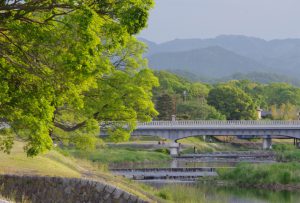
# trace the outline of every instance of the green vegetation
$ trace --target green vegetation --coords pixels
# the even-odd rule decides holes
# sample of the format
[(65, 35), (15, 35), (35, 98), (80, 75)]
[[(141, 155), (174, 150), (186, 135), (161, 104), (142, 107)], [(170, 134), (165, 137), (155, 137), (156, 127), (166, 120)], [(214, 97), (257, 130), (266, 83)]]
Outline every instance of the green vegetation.
[(0, 173), (3, 174), (36, 175), (47, 176), (81, 178), (87, 178), (108, 183), (145, 199), (152, 203), (155, 200), (160, 201), (159, 197), (156, 195), (157, 191), (151, 187), (117, 176), (113, 175), (107, 171), (107, 169), (105, 165), (98, 163), (93, 163), (90, 161), (81, 159), (77, 159), (71, 156), (66, 156), (59, 152), (61, 150), (52, 150), (43, 155), (39, 155), (34, 157), (27, 157), (23, 150), (24, 143), (16, 141), (10, 155), (0, 152)]
[(227, 85), (229, 86), (223, 85), (219, 85), (210, 91), (210, 92), (208, 96), (208, 104), (213, 106), (224, 115), (225, 115), (228, 120), (256, 120), (257, 118), (257, 108), (254, 103), (251, 97), (242, 90), (239, 88), (233, 86)]
[(156, 71), (155, 74), (159, 80), (160, 86), (154, 89), (154, 99), (157, 109), (161, 116), (157, 118), (162, 120), (169, 119), (172, 114), (176, 114), (178, 119), (185, 120), (189, 119), (206, 120), (226, 120), (250, 120), (257, 119), (257, 109), (261, 108), (272, 113), (272, 115), (267, 116), (266, 119), (290, 120), (294, 120), (298, 118), (298, 114), (300, 107), (300, 88), (284, 83), (280, 83), (262, 84), (245, 80), (234, 80), (223, 83), (212, 85), (199, 82), (193, 82), (171, 73), (164, 71)]
[(198, 137), (189, 137), (191, 138), (187, 138), (180, 140), (179, 139), (179, 143), (186, 144), (184, 145), (188, 145), (192, 146), (188, 148), (183, 151), (183, 153), (194, 153), (194, 147), (195, 147), (198, 153), (212, 152), (219, 151), (232, 151), (237, 150), (237, 148), (230, 144), (219, 143), (215, 142), (207, 142), (202, 139), (204, 138)]
[[(85, 150), (94, 146), (99, 131), (98, 126), (100, 121), (127, 121), (132, 124), (136, 121), (148, 121), (157, 114), (152, 101), (152, 88), (158, 85), (157, 79), (147, 67), (147, 62), (142, 56), (145, 49), (144, 45), (137, 40), (135, 36), (146, 26), (149, 12), (155, 3), (151, 0), (93, 1), (87, 0), (57, 0), (53, 1), (37, 0), (15, 1), (1, 0), (0, 5), (0, 48), (0, 121), (8, 123), (13, 131), (12, 135), (21, 138), (27, 144), (25, 150), (30, 157), (51, 149), (54, 141), (74, 145)], [(128, 139), (129, 132), (120, 126), (112, 126), (110, 131), (113, 139), (117, 140), (124, 140)], [(11, 145), (4, 144), (9, 137), (2, 135), (0, 139), (0, 147), (9, 150)]]
[(23, 150), (24, 144), (19, 142), (16, 142), (12, 150), (10, 155), (0, 152), (0, 173), (5, 174), (28, 174), (47, 175), (51, 176), (72, 177), (80, 177), (81, 175), (78, 170), (76, 162), (70, 158), (68, 158), (56, 151), (50, 151), (49, 153), (31, 158), (27, 157)]
[(261, 189), (257, 189), (230, 187), (222, 187), (215, 185), (203, 185), (202, 183), (197, 185), (179, 185), (173, 184), (167, 185), (161, 188), (158, 194), (161, 198), (166, 200), (166, 202), (185, 203), (205, 203), (209, 202), (218, 203), (228, 203), (233, 201), (233, 199), (239, 202), (258, 202), (287, 203), (291, 203), (298, 202), (299, 198), (299, 194), (283, 191), (273, 191)]
[(69, 149), (65, 149), (64, 151), (70, 154), (75, 157), (82, 159), (86, 159), (91, 161), (96, 162), (103, 164), (117, 163), (140, 162), (147, 162), (158, 161), (169, 160), (171, 159), (169, 155), (164, 151), (148, 151), (139, 149), (125, 148), (119, 148), (113, 147), (115, 148), (107, 148), (97, 149), (90, 151), (83, 150)]
[[(172, 184), (174, 185), (167, 185), (161, 188), (159, 192), (158, 191), (158, 196), (165, 200), (167, 201), (165, 202), (184, 203), (203, 203), (208, 202), (208, 198), (210, 198), (205, 195), (207, 193), (206, 189), (184, 185), (179, 185), (181, 184), (176, 185)], [(219, 198), (214, 200), (215, 203), (224, 202), (220, 200), (222, 198)]]
[(256, 164), (240, 163), (236, 168), (232, 169), (218, 169), (219, 179), (224, 180), (231, 182), (240, 186), (262, 186), (274, 184), (298, 184), (300, 181), (300, 163), (285, 163), (263, 164)]
[(291, 144), (277, 144), (273, 146), (273, 149), (276, 153), (276, 157), (278, 161), (283, 162), (291, 162), (295, 161), (299, 162), (300, 160), (300, 150)]

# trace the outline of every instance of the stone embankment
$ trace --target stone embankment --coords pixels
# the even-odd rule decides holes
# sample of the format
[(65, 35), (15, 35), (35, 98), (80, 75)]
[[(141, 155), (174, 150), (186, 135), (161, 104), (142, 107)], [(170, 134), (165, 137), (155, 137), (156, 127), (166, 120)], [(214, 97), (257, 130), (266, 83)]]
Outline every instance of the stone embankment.
[(76, 203), (87, 202), (91, 203), (96, 202), (103, 202), (122, 203), (124, 202), (141, 203), (146, 202), (136, 196), (128, 193), (111, 185), (95, 181), (84, 179), (66, 178), (50, 177), (28, 176), (6, 175), (0, 175), (0, 194), (5, 198), (9, 198), (13, 199), (17, 202), (21, 202), (25, 200), (28, 200), (33, 203), (46, 203), (50, 202), (63, 203)]

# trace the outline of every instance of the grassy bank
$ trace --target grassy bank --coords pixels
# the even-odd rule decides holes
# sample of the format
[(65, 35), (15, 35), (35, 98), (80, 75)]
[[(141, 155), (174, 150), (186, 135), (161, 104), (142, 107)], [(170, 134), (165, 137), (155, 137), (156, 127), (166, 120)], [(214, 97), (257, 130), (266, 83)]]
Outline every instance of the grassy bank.
[[(239, 186), (252, 186), (256, 187), (273, 186), (279, 189), (285, 185), (296, 185), (300, 184), (300, 163), (285, 163), (263, 164), (251, 164), (243, 163), (238, 165), (233, 169), (222, 169), (218, 170), (219, 178), (220, 180), (224, 180), (235, 184)], [(268, 188), (271, 189), (278, 189), (276, 188)]]
[[(203, 203), (207, 202), (207, 201), (203, 192), (204, 191), (199, 191), (198, 188), (194, 187), (190, 187), (186, 185), (168, 185), (164, 187), (158, 192), (158, 195), (167, 202), (182, 203), (197, 203), (195, 202)], [(222, 201), (215, 201), (217, 203)]]
[(202, 137), (190, 137), (180, 140), (179, 139), (179, 143), (190, 146), (182, 152), (185, 153), (194, 153), (194, 147), (195, 147), (198, 153), (212, 152), (221, 151), (228, 151), (241, 150), (241, 148), (236, 147), (229, 143), (213, 142), (208, 142), (204, 141)]
[(297, 148), (291, 144), (277, 144), (273, 146), (273, 149), (276, 153), (277, 160), (281, 162), (294, 162), (292, 161), (299, 162), (300, 160), (300, 149)]
[(115, 148), (104, 148), (87, 151), (72, 149), (63, 149), (63, 153), (69, 154), (77, 158), (91, 160), (89, 161), (97, 162), (102, 164), (119, 163), (126, 163), (131, 162), (129, 163), (148, 162), (149, 162), (169, 160), (172, 158), (166, 153), (147, 150), (138, 150), (131, 148), (117, 148), (113, 147)]
[(81, 175), (77, 168), (78, 167), (74, 160), (66, 157), (58, 152), (53, 150), (46, 154), (31, 158), (27, 157), (23, 149), (24, 144), (20, 142), (16, 142), (10, 154), (6, 154), (0, 151), (0, 174), (27, 174), (46, 175), (50, 176), (73, 177), (80, 177)]
[(87, 178), (99, 181), (108, 183), (126, 191), (136, 195), (150, 202), (154, 202), (153, 200), (159, 201), (161, 199), (155, 195), (157, 195), (157, 190), (147, 186), (126, 179), (112, 174), (105, 170), (104, 166), (98, 163), (93, 163), (87, 160), (77, 159), (71, 156), (66, 156), (56, 150), (52, 150), (45, 154), (32, 158), (27, 157), (23, 150), (24, 144), (20, 142), (16, 142), (10, 155), (0, 152), (0, 174), (36, 175), (45, 176), (73, 177), (78, 178)]

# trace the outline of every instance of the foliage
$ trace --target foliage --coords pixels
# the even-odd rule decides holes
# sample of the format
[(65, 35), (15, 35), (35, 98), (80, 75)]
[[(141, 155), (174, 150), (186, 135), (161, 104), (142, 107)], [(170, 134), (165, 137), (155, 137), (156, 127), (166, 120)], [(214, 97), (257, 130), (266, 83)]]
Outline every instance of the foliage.
[(159, 95), (160, 92), (164, 93), (177, 94), (181, 94), (184, 92), (182, 91), (188, 90), (189, 85), (190, 85), (188, 81), (185, 79), (181, 77), (166, 71), (155, 71), (155, 74), (159, 80), (160, 86), (154, 90), (157, 92), (155, 93)]
[(276, 153), (276, 158), (278, 161), (285, 162), (290, 162), (295, 161), (299, 162), (300, 160), (300, 150), (298, 149), (294, 146), (290, 144), (291, 145), (285, 144), (277, 144), (273, 146), (273, 148)]
[(203, 103), (195, 101), (190, 101), (188, 102), (182, 103), (177, 105), (177, 118), (182, 118), (186, 120), (225, 120), (225, 116), (223, 115), (219, 112), (212, 106), (210, 106), (206, 103)]
[(0, 151), (4, 151), (6, 153), (10, 153), (10, 150), (8, 149), (11, 149), (13, 145), (14, 137), (15, 139), (14, 134), (11, 129), (7, 128), (4, 128), (0, 130)]
[[(132, 122), (138, 120), (147, 121), (157, 114), (151, 101), (153, 87), (159, 85), (151, 71), (147, 69), (147, 64), (142, 56), (145, 47), (135, 39), (134, 35), (146, 26), (149, 10), (153, 5), (153, 0), (130, 0), (120, 1), (98, 0), (81, 0), (77, 1), (69, 0), (46, 1), (42, 0), (32, 0), (24, 1), (14, 0), (12, 1), (1, 1), (0, 8), (0, 78), (0, 120), (9, 124), (15, 133), (27, 142), (26, 151), (29, 156), (33, 156), (50, 149), (53, 141), (78, 145), (85, 144), (82, 148), (87, 148), (94, 144), (95, 137), (99, 133), (95, 130), (100, 121), (122, 120)], [(9, 150), (12, 145), (5, 145), (5, 150)], [(128, 135), (122, 138), (127, 139)]]
[(156, 104), (156, 108), (159, 113), (158, 118), (160, 120), (171, 120), (171, 118), (174, 113), (174, 105), (175, 105), (172, 97), (168, 94), (164, 94), (157, 98)]
[(257, 119), (257, 112), (255, 104), (249, 95), (239, 88), (227, 85), (218, 85), (218, 86), (211, 90), (208, 97), (208, 104), (212, 105), (213, 106), (219, 111), (223, 114), (226, 115), (227, 120), (253, 120)]
[(162, 154), (170, 155), (170, 150), (165, 148), (160, 148), (162, 149), (156, 149), (155, 152), (164, 153)]
[[(261, 84), (247, 80), (232, 80), (225, 83), (220, 83), (213, 86), (199, 82), (193, 82), (179, 76), (166, 71), (155, 71), (155, 75), (159, 78), (160, 87), (154, 88), (154, 101), (157, 105), (158, 98), (165, 94), (167, 94), (171, 96), (176, 104), (176, 111), (177, 119), (218, 119), (257, 119), (257, 108), (261, 108), (265, 111), (270, 112), (274, 115), (267, 118), (271, 119), (298, 120), (298, 111), (300, 108), (300, 88), (284, 83)], [(171, 109), (169, 108), (165, 108), (166, 111)], [(160, 112), (161, 114), (168, 113), (166, 112)]]
[(279, 108), (274, 105), (271, 106), (272, 118), (278, 120), (298, 120), (299, 116), (298, 114), (299, 112), (299, 108), (296, 106), (289, 103), (286, 104), (284, 103), (280, 105)]
[(263, 164), (255, 164), (241, 163), (236, 168), (232, 169), (225, 169), (217, 170), (221, 180), (225, 180), (232, 181), (239, 185), (256, 185), (263, 184), (261, 185), (272, 184), (295, 184), (299, 183), (300, 179), (300, 163), (285, 163)]
[(289, 103), (293, 105), (300, 105), (300, 89), (286, 83), (274, 83), (265, 87), (265, 91), (264, 91), (267, 103), (271, 105), (275, 105), (280, 106), (280, 105)]
[(277, 152), (283, 152), (288, 151), (297, 150), (297, 149), (294, 145), (288, 144), (276, 144), (272, 146), (272, 149)]

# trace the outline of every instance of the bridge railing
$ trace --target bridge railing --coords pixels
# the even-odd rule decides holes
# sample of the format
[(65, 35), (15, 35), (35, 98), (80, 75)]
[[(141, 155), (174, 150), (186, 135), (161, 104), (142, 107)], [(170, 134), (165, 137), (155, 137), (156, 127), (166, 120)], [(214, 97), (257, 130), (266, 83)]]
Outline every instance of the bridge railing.
[(300, 121), (298, 120), (289, 121), (275, 120), (240, 120), (236, 121), (232, 120), (227, 121), (215, 120), (184, 120), (180, 121), (161, 121), (143, 122), (139, 122), (137, 126), (139, 127), (146, 126), (175, 126), (227, 126), (298, 126), (300, 125)]

